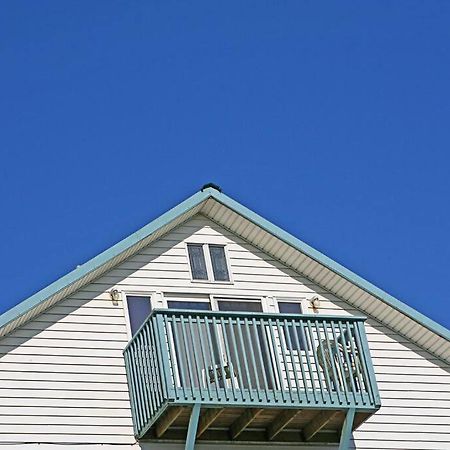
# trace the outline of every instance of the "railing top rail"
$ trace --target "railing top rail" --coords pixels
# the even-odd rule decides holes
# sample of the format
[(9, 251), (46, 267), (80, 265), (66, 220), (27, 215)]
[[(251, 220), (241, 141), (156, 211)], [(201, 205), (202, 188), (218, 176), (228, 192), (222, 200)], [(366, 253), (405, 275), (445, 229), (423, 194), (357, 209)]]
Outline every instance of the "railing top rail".
[(153, 310), (129, 342), (125, 348), (124, 353), (130, 345), (131, 345), (140, 333), (141, 331), (151, 319), (159, 315), (166, 316), (174, 316), (178, 317), (182, 316), (211, 317), (249, 318), (253, 319), (294, 320), (311, 320), (323, 322), (331, 321), (344, 322), (363, 322), (368, 318), (364, 316), (346, 316), (338, 315), (306, 314), (286, 314), (274, 312), (267, 313), (263, 312), (240, 312), (218, 311), (190, 310), (168, 309), (159, 308)]
[(164, 314), (173, 316), (190, 315), (204, 317), (202, 316), (221, 317), (245, 317), (271, 319), (269, 318), (278, 319), (316, 320), (323, 321), (321, 320), (348, 321), (364, 321), (368, 318), (364, 316), (323, 315), (321, 314), (290, 314), (274, 312), (256, 312), (222, 311), (189, 310), (175, 309), (165, 309), (159, 308), (153, 310), (149, 317), (153, 315)]

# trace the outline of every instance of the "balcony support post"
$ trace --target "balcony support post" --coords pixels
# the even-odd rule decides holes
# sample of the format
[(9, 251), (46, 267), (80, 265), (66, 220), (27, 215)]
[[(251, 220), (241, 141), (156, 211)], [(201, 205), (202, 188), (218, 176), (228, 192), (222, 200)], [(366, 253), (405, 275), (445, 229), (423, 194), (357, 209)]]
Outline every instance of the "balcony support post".
[(348, 450), (353, 427), (353, 423), (355, 415), (355, 408), (349, 408), (346, 414), (346, 417), (344, 421), (341, 433), (340, 441), (339, 450)]
[(201, 407), (200, 403), (195, 403), (192, 410), (190, 418), (185, 447), (185, 450), (194, 450), (195, 443), (200, 414)]

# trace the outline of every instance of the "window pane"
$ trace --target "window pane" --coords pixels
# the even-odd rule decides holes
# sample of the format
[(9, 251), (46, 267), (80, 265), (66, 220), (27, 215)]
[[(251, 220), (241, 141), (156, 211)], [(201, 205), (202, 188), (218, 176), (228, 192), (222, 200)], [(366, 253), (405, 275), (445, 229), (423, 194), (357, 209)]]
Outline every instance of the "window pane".
[(229, 281), (229, 276), (224, 247), (222, 246), (209, 245), (209, 249), (210, 253), (212, 266), (213, 270), (214, 280), (217, 281)]
[(205, 310), (207, 311), (211, 309), (209, 303), (205, 302), (199, 302), (171, 300), (167, 302), (169, 309), (173, 309), (200, 310)]
[(301, 305), (300, 303), (290, 302), (278, 302), (279, 310), (280, 313), (291, 314), (301, 314), (302, 312)]
[(127, 296), (127, 301), (129, 317), (132, 335), (134, 335), (151, 312), (151, 305), (150, 298), (146, 296)]
[(201, 245), (189, 244), (188, 247), (189, 258), (191, 267), (192, 274), (192, 278), (196, 280), (206, 280), (208, 279), (205, 259), (203, 251), (203, 246)]
[[(215, 367), (220, 362), (220, 355), (218, 343), (216, 336), (217, 332), (213, 324), (206, 325), (206, 320), (204, 319), (199, 322), (195, 320), (190, 324), (183, 325), (180, 320), (175, 320), (168, 324), (168, 332), (173, 350), (173, 358), (176, 363), (175, 368), (177, 387), (193, 387), (197, 388), (201, 386), (205, 388), (205, 378), (210, 371), (211, 367)], [(191, 301), (187, 299), (181, 300), (168, 300), (167, 303), (170, 309), (185, 310), (210, 311), (210, 303), (206, 301)], [(191, 373), (190, 365), (194, 354), (199, 354), (202, 352), (201, 356), (195, 363), (198, 367)], [(206, 344), (210, 341), (212, 346)], [(195, 311), (192, 315), (196, 315)]]
[[(287, 321), (288, 325), (288, 330), (284, 329), (285, 339), (285, 345), (288, 350), (306, 350), (306, 342), (305, 337), (303, 332), (299, 326), (294, 329), (291, 325), (292, 325), (292, 321)], [(301, 314), (302, 312), (301, 304), (294, 302), (278, 302), (279, 313), (290, 314)], [(289, 331), (290, 344), (287, 334)], [(296, 344), (298, 339), (298, 345)], [(297, 334), (297, 339), (295, 337)]]
[(223, 311), (256, 312), (262, 312), (261, 302), (256, 302), (244, 301), (236, 299), (237, 300), (219, 300), (218, 302), (219, 310)]
[[(272, 388), (270, 381), (270, 372), (275, 373), (275, 369), (273, 366), (273, 360), (266, 349), (268, 349), (267, 335), (265, 331), (264, 326), (257, 322), (249, 327), (242, 319), (239, 323), (235, 322), (230, 327), (231, 329), (224, 338), (230, 350), (230, 354), (232, 366), (241, 370), (245, 367), (249, 368), (249, 374), (244, 378), (243, 383), (245, 389), (249, 389), (253, 386), (256, 386), (264, 372), (266, 376), (266, 380), (269, 380), (270, 388)], [(219, 299), (218, 304), (220, 311), (244, 312), (262, 312), (262, 306), (261, 301), (247, 301), (240, 299)], [(248, 356), (255, 352), (259, 353), (262, 357), (256, 357), (252, 361)], [(233, 343), (234, 341), (238, 343), (237, 348)], [(231, 372), (236, 373), (238, 369), (235, 369)]]

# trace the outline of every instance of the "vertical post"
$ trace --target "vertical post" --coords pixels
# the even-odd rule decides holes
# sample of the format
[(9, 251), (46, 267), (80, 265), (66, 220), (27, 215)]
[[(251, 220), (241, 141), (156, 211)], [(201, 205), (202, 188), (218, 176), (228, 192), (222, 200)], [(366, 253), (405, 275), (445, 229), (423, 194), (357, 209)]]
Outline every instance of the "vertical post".
[(195, 403), (191, 413), (185, 446), (185, 450), (194, 450), (195, 441), (196, 437), (199, 419), (200, 413), (200, 407), (201, 407), (200, 403)]
[(349, 444), (352, 432), (352, 428), (355, 414), (355, 408), (351, 408), (347, 410), (346, 417), (343, 424), (339, 446), (339, 450), (349, 450)]

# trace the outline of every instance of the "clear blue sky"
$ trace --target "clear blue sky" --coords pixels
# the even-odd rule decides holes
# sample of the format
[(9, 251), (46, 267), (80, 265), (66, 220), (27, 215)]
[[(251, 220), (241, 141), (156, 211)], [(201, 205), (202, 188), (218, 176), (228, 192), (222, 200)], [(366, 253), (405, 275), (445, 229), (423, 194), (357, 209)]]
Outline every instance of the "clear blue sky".
[(220, 184), (225, 192), (440, 323), (450, 326), (449, 270), (450, 190), (450, 1), (367, 1), (363, 2), (267, 1), (224, 2), (124, 1), (11, 1), (0, 4), (0, 199), (1, 205), (0, 310), (5, 310), (129, 234), (210, 181)]

